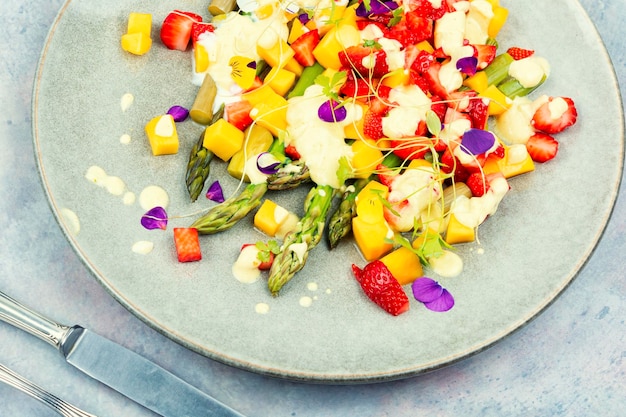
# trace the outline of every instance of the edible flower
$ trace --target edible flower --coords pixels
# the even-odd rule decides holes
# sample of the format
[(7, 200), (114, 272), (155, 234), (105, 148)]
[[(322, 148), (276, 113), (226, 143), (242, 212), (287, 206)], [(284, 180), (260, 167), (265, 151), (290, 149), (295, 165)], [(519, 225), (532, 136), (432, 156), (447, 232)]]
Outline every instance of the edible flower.
[(209, 187), (207, 191), (206, 196), (209, 200), (219, 203), (221, 203), (225, 201), (222, 188), (219, 182), (220, 181), (214, 181)]
[(168, 221), (168, 216), (166, 211), (163, 207), (157, 206), (147, 211), (141, 218), (141, 223), (143, 227), (149, 230), (158, 229), (166, 230), (167, 225)]
[(412, 284), (412, 291), (416, 300), (423, 303), (425, 307), (432, 311), (439, 312), (444, 312), (450, 310), (454, 305), (454, 299), (450, 292), (444, 288), (436, 281), (427, 277), (422, 277), (415, 280)]
[(478, 63), (478, 59), (472, 55), (468, 57), (464, 57), (457, 60), (456, 64), (456, 68), (461, 72), (465, 74), (470, 76), (475, 74), (477, 70)]
[(398, 4), (394, 1), (390, 1), (370, 0), (369, 2), (365, 1), (360, 3), (356, 10), (356, 15), (360, 17), (366, 17), (386, 14), (398, 8)]
[(271, 175), (276, 173), (281, 162), (272, 154), (268, 152), (261, 152), (257, 157), (257, 167), (262, 174)]
[(254, 82), (256, 75), (256, 62), (250, 58), (242, 56), (234, 56), (230, 59), (229, 64), (232, 68), (231, 77), (242, 89), (247, 90), (251, 87)]
[(175, 122), (181, 122), (185, 120), (186, 120), (189, 115), (189, 110), (184, 107), (177, 105), (175, 105), (170, 108), (167, 112), (167, 114), (171, 115), (173, 118)]
[(463, 134), (461, 142), (461, 148), (466, 153), (474, 155), (480, 155), (490, 150), (493, 146), (496, 140), (495, 136), (492, 132), (475, 128), (471, 128)]
[(344, 120), (347, 116), (347, 109), (338, 102), (334, 100), (330, 99), (321, 104), (318, 110), (318, 117), (322, 120), (326, 122), (340, 122)]

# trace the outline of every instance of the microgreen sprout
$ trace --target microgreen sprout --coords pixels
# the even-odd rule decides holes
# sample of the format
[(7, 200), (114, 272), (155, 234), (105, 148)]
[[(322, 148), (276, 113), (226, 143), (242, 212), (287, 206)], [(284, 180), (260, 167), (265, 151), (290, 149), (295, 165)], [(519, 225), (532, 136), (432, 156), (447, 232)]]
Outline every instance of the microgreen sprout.
[(257, 258), (262, 262), (267, 262), (271, 260), (272, 254), (277, 255), (280, 251), (280, 246), (275, 240), (271, 240), (267, 242), (259, 241), (255, 243), (255, 246), (258, 250)]

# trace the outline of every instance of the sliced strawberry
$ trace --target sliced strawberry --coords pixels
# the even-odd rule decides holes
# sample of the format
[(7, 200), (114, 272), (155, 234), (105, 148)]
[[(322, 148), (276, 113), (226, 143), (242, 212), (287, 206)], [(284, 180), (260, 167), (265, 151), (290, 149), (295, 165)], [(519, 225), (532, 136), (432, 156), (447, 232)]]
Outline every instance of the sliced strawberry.
[(416, 137), (414, 138), (400, 139), (392, 140), (391, 145), (393, 149), (393, 153), (404, 160), (424, 159), (425, 155), (432, 150), (436, 151), (438, 148), (438, 144), (442, 144), (443, 142), (436, 139), (424, 137)]
[(430, 0), (408, 0), (408, 10), (414, 12), (420, 16), (428, 19), (437, 20), (441, 18), (446, 12), (446, 8), (444, 4), (441, 4), (439, 7), (435, 8)]
[(538, 132), (529, 138), (526, 144), (526, 148), (530, 156), (533, 161), (542, 163), (552, 159), (555, 157), (558, 151), (559, 144), (553, 137), (545, 133)]
[(202, 257), (198, 234), (198, 230), (195, 228), (174, 228), (173, 230), (174, 240), (177, 256), (179, 262), (187, 262), (198, 261), (202, 259)]
[(388, 29), (385, 37), (396, 40), (405, 48), (425, 40), (429, 40), (432, 36), (433, 30), (433, 20), (423, 18), (416, 15), (408, 13), (402, 21)]
[(160, 32), (160, 37), (164, 45), (169, 49), (176, 50), (185, 51), (187, 48), (191, 38), (192, 27), (195, 22), (202, 22), (202, 17), (194, 13), (177, 10), (174, 10), (167, 15), (162, 24)]
[(488, 102), (484, 99), (477, 97), (470, 100), (470, 102), (467, 111), (471, 119), (473, 128), (481, 129), (485, 129), (489, 117), (488, 110)]
[(453, 178), (455, 182), (465, 182), (471, 173), (466, 169), (454, 155), (451, 149), (447, 148), (443, 153), (440, 158), (440, 167), (443, 172), (448, 174), (453, 173)]
[(429, 90), (433, 96), (438, 96), (444, 99), (446, 99), (450, 96), (447, 90), (442, 84), (439, 77), (439, 73), (441, 68), (441, 64), (434, 60), (423, 75), (428, 82), (430, 87)]
[(417, 71), (421, 75), (427, 72), (430, 66), (435, 60), (434, 55), (426, 51), (419, 49), (416, 45), (411, 45), (405, 48), (405, 69), (411, 69)]
[(343, 67), (352, 69), (368, 80), (370, 76), (374, 78), (380, 78), (389, 72), (389, 68), (386, 60), (387, 56), (385, 51), (375, 46), (355, 45), (339, 52), (338, 57), (340, 62)]
[(294, 161), (301, 159), (301, 156), (294, 145), (290, 144), (285, 147), (285, 155)]
[(224, 109), (224, 119), (228, 122), (236, 127), (240, 130), (244, 130), (254, 122), (250, 116), (250, 112), (253, 107), (249, 101), (245, 100), (240, 100), (238, 101), (232, 102), (225, 104)]
[(382, 164), (378, 164), (376, 168), (377, 176), (380, 183), (389, 187), (390, 187), (392, 183), (394, 178), (398, 174), (393, 171), (388, 167)]
[(431, 96), (431, 109), (438, 117), (443, 124), (445, 116), (448, 107), (447, 103), (437, 96)]
[(410, 306), (409, 300), (402, 287), (383, 262), (376, 260), (369, 263), (362, 269), (353, 264), (352, 269), (357, 281), (359, 282), (365, 294), (374, 302), (390, 314), (397, 316), (409, 310)]
[(468, 187), (472, 193), (472, 196), (477, 197), (481, 197), (489, 190), (489, 186), (486, 180), (484, 173), (480, 172), (474, 172), (470, 174), (465, 182)]
[(215, 28), (212, 23), (208, 22), (200, 22), (202, 21), (196, 22), (195, 21), (192, 23), (191, 36), (191, 40), (194, 45), (197, 42), (200, 36), (201, 35), (208, 32), (214, 32)]
[(497, 49), (495, 45), (490, 45), (474, 44), (473, 47), (475, 51), (475, 55), (474, 55), (477, 59), (478, 63), (477, 64), (477, 69), (481, 70), (487, 67), (494, 59), (496, 55), (496, 51)]
[(379, 85), (376, 91), (376, 95), (370, 99), (369, 104), (369, 110), (374, 113), (383, 116), (387, 113), (390, 107), (389, 96), (391, 89), (389, 86)]
[(534, 54), (534, 50), (525, 49), (517, 47), (512, 47), (507, 50), (507, 53), (515, 60), (520, 60), (531, 56)]
[(320, 41), (319, 31), (315, 29), (307, 32), (299, 36), (296, 40), (292, 42), (291, 46), (295, 53), (294, 57), (298, 63), (304, 66), (312, 66), (317, 61), (313, 54), (313, 51)]
[(365, 114), (364, 117), (363, 132), (365, 136), (371, 139), (376, 140), (383, 138), (384, 136), (382, 124), (382, 115), (368, 110)]
[(340, 94), (346, 97), (358, 99), (363, 99), (369, 96), (371, 91), (369, 82), (363, 78), (359, 76), (355, 76), (354, 71), (346, 71), (347, 74), (345, 83), (340, 87)]
[(417, 85), (424, 93), (428, 93), (429, 91), (430, 85), (428, 81), (421, 75), (415, 70), (411, 69), (408, 69), (408, 81), (410, 84)]
[[(572, 99), (567, 97), (550, 97), (548, 102), (541, 105), (534, 114), (532, 122), (534, 128), (545, 133), (552, 134), (559, 133), (575, 123), (577, 119), (577, 111), (574, 103)], [(554, 107), (561, 107), (555, 110), (561, 114), (553, 114)], [(562, 102), (556, 101), (557, 100), (562, 100)]]

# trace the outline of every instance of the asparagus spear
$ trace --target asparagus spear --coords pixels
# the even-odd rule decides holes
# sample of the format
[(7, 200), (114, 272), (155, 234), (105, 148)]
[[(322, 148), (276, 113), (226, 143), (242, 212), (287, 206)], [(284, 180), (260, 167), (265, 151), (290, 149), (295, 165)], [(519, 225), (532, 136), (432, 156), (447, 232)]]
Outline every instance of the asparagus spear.
[(286, 190), (294, 188), (306, 182), (310, 181), (310, 172), (307, 166), (302, 162), (296, 162), (279, 169), (278, 172), (268, 177), (267, 182), (269, 190)]
[[(204, 138), (204, 130), (198, 140), (191, 150), (187, 166), (186, 177), (186, 185), (192, 202), (196, 201), (203, 189), (210, 172), (210, 163), (213, 158), (214, 154), (203, 146)], [(214, 114), (210, 124), (211, 124), (217, 121), (223, 114), (223, 106)]]
[(309, 252), (320, 242), (325, 227), (326, 217), (331, 205), (335, 190), (329, 185), (319, 185), (312, 188), (305, 201), (305, 213), (294, 229), (285, 238), (279, 252), (275, 258), (269, 273), (268, 288), (273, 296), (277, 296), (281, 288), (305, 265)]
[(356, 213), (356, 197), (358, 194), (369, 181), (369, 179), (357, 179), (351, 186), (347, 187), (342, 197), (342, 201), (341, 202), (330, 218), (328, 226), (328, 237), (331, 250), (336, 247), (341, 239), (348, 235), (352, 229), (352, 220)]

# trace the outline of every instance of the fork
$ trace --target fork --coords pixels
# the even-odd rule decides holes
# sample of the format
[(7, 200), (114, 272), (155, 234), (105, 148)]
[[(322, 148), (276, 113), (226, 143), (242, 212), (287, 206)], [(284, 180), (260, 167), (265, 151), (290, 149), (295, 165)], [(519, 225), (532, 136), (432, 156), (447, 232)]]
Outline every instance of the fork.
[(61, 415), (65, 417), (97, 417), (94, 415), (86, 412), (70, 404), (41, 388), (13, 371), (0, 364), (0, 380), (42, 402), (59, 413)]

